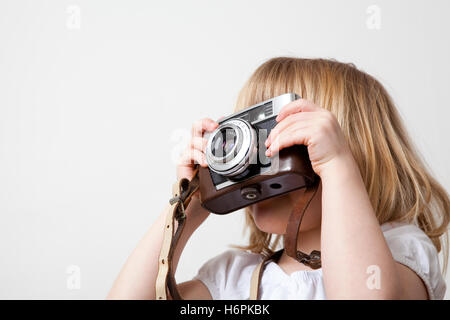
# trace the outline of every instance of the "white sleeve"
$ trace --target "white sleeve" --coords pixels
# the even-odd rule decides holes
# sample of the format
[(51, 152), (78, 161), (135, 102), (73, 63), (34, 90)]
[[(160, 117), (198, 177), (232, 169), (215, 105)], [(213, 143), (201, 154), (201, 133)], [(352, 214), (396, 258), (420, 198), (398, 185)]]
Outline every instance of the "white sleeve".
[(239, 300), (248, 298), (251, 274), (256, 266), (262, 258), (260, 255), (250, 253), (240, 250), (227, 250), (221, 254), (207, 261), (199, 270), (197, 274), (193, 279), (202, 281), (208, 289), (213, 299), (214, 300), (235, 299)]
[(426, 287), (430, 300), (443, 299), (446, 291), (446, 284), (441, 272), (439, 261), (438, 253), (432, 242), (424, 232), (416, 226), (411, 224), (387, 224), (382, 226), (383, 232), (394, 259), (398, 262), (408, 267), (416, 273), (423, 281)]

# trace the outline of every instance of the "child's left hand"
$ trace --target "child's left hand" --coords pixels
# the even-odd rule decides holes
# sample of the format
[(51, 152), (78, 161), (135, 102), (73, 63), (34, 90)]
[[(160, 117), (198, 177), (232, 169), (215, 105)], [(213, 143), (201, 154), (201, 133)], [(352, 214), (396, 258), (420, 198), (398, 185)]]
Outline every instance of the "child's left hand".
[(280, 111), (276, 119), (278, 123), (271, 131), (265, 143), (268, 148), (266, 155), (270, 157), (282, 149), (288, 147), (295, 145), (303, 145), (307, 146), (312, 167), (316, 174), (322, 176), (325, 170), (338, 160), (342, 159), (354, 161), (345, 137), (334, 115), (326, 109), (322, 108), (307, 100), (303, 99), (298, 99), (284, 106)]

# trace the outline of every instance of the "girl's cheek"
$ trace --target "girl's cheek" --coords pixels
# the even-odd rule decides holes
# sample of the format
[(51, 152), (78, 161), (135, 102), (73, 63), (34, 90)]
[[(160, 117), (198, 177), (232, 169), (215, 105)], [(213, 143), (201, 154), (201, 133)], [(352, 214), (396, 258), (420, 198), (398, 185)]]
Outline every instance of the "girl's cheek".
[(287, 221), (284, 223), (282, 222), (278, 219), (274, 219), (273, 215), (263, 214), (259, 213), (255, 213), (257, 214), (254, 214), (254, 219), (255, 223), (259, 230), (260, 230), (267, 233), (276, 234), (284, 234), (286, 227)]
[(277, 203), (273, 203), (269, 204), (263, 202), (255, 204), (251, 206), (251, 210), (253, 218), (258, 229), (264, 232), (276, 234), (284, 234), (288, 222), (289, 216), (289, 208), (284, 208), (282, 201), (277, 201)]

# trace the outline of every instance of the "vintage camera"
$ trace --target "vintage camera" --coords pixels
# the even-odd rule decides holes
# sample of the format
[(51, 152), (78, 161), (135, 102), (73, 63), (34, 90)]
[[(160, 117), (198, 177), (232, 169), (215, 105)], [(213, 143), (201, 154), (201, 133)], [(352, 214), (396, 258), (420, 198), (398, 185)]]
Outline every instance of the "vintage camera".
[(300, 98), (299, 96), (293, 93), (287, 93), (249, 107), (220, 120), (218, 128), (210, 134), (205, 152), (208, 167), (200, 167), (199, 171), (200, 191), (200, 200), (203, 207), (216, 214), (226, 214), (260, 201), (298, 189), (314, 183), (318, 177), (312, 169), (306, 146), (295, 146), (283, 149), (276, 156), (269, 158), (265, 156), (266, 148), (264, 143), (271, 130), (277, 123), (275, 119), (280, 109), (290, 102)]

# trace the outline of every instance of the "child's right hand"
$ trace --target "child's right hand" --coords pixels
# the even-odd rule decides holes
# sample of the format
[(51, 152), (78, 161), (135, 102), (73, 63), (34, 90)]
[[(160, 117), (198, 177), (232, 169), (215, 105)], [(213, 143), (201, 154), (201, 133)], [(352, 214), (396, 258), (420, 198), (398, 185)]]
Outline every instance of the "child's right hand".
[[(206, 132), (211, 132), (215, 130), (218, 126), (217, 122), (209, 118), (205, 118), (195, 122), (192, 126), (191, 135), (191, 139), (188, 146), (184, 151), (179, 160), (177, 164), (177, 179), (186, 178), (190, 180), (193, 176), (196, 164), (197, 164), (203, 167), (207, 167), (205, 152), (206, 147), (207, 143), (207, 139), (202, 136)], [(198, 192), (194, 193), (194, 197), (198, 197)]]

